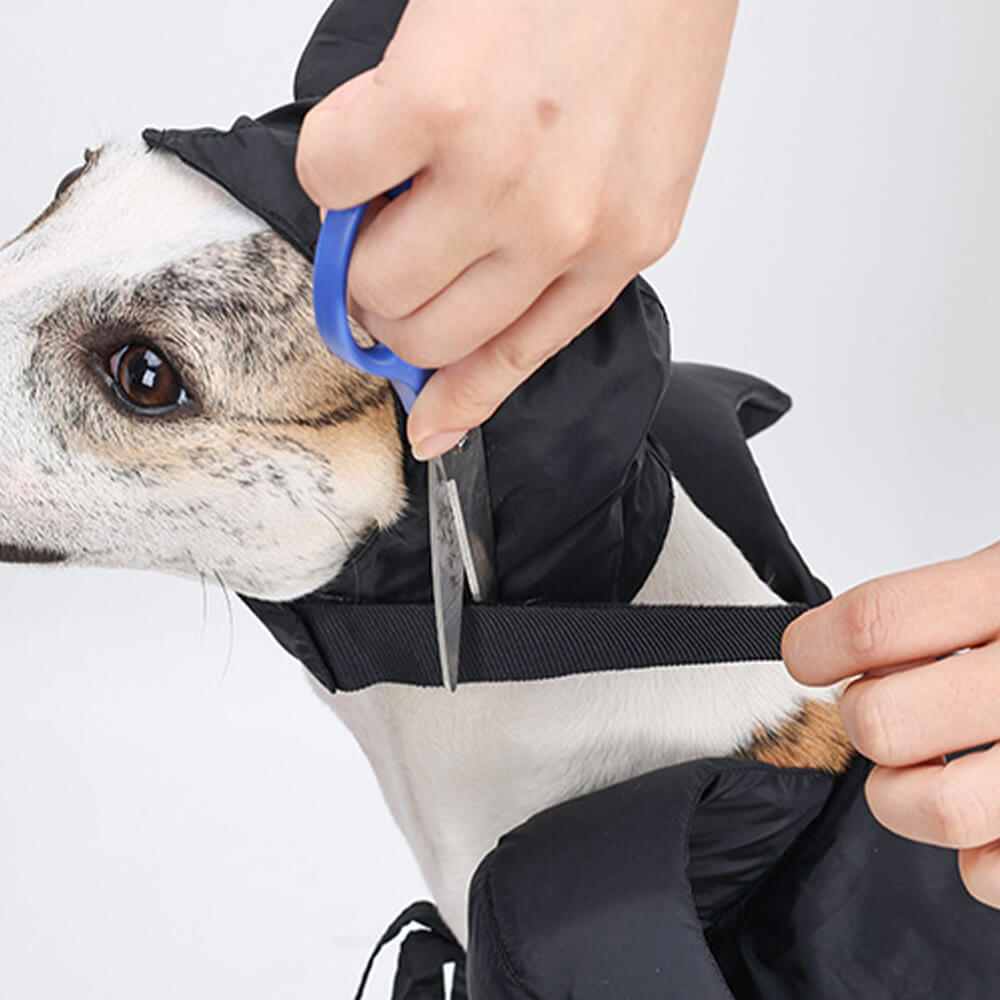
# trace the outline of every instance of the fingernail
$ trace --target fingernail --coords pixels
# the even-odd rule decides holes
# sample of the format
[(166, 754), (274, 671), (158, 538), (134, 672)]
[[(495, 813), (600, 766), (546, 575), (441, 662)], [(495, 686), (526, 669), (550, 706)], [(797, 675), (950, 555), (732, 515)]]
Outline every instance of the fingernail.
[(413, 444), (412, 451), (415, 458), (420, 461), (425, 461), (443, 454), (458, 444), (466, 434), (467, 430), (451, 431), (430, 435)]

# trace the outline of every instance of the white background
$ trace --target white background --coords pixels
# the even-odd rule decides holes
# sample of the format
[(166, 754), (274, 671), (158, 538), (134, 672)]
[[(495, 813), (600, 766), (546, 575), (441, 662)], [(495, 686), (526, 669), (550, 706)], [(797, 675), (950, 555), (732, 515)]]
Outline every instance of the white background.
[[(997, 293), (995, 243), (1000, 211), (997, 110), (1000, 7), (986, 2), (768, 0), (744, 5), (714, 133), (680, 244), (648, 273), (673, 315), (675, 357), (743, 367), (773, 380), (795, 397), (794, 410), (753, 445), (780, 511), (807, 560), (837, 592), (873, 575), (966, 553), (994, 541), (1000, 478), (995, 443)], [(397, 910), (425, 891), (359, 751), (292, 663), (240, 605), (209, 591), (204, 619), (199, 585), (149, 574), (47, 570), (0, 567), (0, 996), (11, 999), (350, 998), (367, 949)], [(148, 125), (226, 125), (240, 112), (259, 112), (286, 100), (297, 55), (321, 10), (321, 2), (175, 0), (167, 6), (92, 0), (86, 4), (5, 4), (0, 22), (1, 237), (10, 236), (38, 212), (85, 145)]]

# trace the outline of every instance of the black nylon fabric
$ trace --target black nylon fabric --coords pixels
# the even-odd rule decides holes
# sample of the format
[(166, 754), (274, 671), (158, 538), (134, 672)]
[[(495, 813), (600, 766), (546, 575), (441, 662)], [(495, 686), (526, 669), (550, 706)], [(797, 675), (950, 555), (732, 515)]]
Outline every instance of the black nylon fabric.
[[(664, 398), (670, 370), (668, 320), (654, 291), (638, 276), (599, 319), (515, 392), (482, 429), (492, 492), (500, 599), (505, 604), (618, 604), (631, 600), (645, 579), (663, 543), (672, 508), (669, 456), (676, 448), (684, 485), (712, 518), (729, 532), (762, 577), (786, 600), (817, 603), (829, 594), (810, 574), (778, 521), (744, 439), (778, 417), (789, 405), (788, 396), (754, 376), (701, 365), (675, 366), (675, 389)], [(296, 75), (295, 101), (255, 119), (241, 117), (231, 129), (146, 130), (149, 146), (170, 151), (217, 182), (287, 238), (306, 256), (312, 256), (318, 229), (318, 212), (299, 187), (293, 168), (301, 118), (318, 98), (379, 61), (406, 4), (393, 0), (341, 0), (327, 10), (305, 50)], [(323, 642), (344, 602), (378, 605), (431, 604), (425, 465), (406, 457), (404, 472), (411, 503), (394, 528), (371, 536), (358, 547), (336, 578), (300, 600), (278, 604), (245, 597), (246, 603), (290, 652), (332, 689), (336, 672)]]
[[(690, 1000), (975, 1000), (1000, 995), (1000, 914), (971, 900), (958, 879), (954, 853), (904, 842), (874, 823), (863, 798), (863, 781), (870, 765), (860, 757), (844, 777), (735, 760), (706, 759), (667, 768), (544, 812), (505, 836), (476, 872), (470, 895), (470, 946), (464, 983), (472, 1000)], [(484, 429), (492, 485), (502, 599), (509, 604), (626, 602), (636, 593), (661, 548), (671, 511), (670, 467), (700, 508), (730, 536), (762, 578), (787, 601), (820, 604), (830, 593), (810, 572), (779, 521), (745, 440), (785, 412), (790, 402), (783, 392), (752, 376), (711, 366), (676, 364), (670, 367), (667, 319), (652, 289), (637, 277), (602, 317), (510, 399)], [(171, 151), (228, 190), (310, 258), (318, 230), (317, 213), (294, 179), (294, 154), (302, 118), (318, 97), (378, 62), (406, 4), (395, 0), (340, 0), (328, 9), (302, 57), (293, 102), (255, 119), (241, 117), (230, 130), (146, 130), (149, 146)], [(247, 601), (285, 646), (324, 682), (336, 687), (329, 663), (330, 623), (344, 603), (430, 603), (423, 467), (408, 460), (405, 471), (412, 507), (396, 530), (368, 538), (341, 574), (315, 594), (284, 604)], [(444, 926), (425, 903), (412, 911), (432, 929), (407, 939), (394, 990), (394, 1000), (440, 997), (439, 962), (462, 957)]]
[(383, 948), (400, 935), (409, 924), (416, 923), (427, 929), (411, 931), (403, 941), (400, 951), (391, 1000), (445, 1000), (444, 989), (443, 964), (454, 963), (456, 967), (450, 1000), (468, 1000), (464, 976), (465, 953), (444, 922), (434, 905), (427, 901), (419, 901), (406, 908), (390, 925), (376, 945), (366, 965), (354, 1000), (362, 1000), (376, 960)]
[[(790, 407), (790, 397), (762, 379), (720, 367), (683, 362), (672, 363), (670, 383), (647, 436), (649, 453), (665, 474), (668, 454), (674, 473), (702, 510), (736, 543), (760, 577), (784, 600), (812, 606), (829, 598), (831, 592), (809, 570), (778, 517), (747, 444), (747, 438), (775, 421)], [(417, 633), (408, 624), (412, 611), (397, 608), (390, 599), (378, 598), (372, 607), (347, 608), (348, 599), (327, 587), (301, 600), (281, 604), (244, 599), (285, 647), (331, 690), (338, 690), (337, 677), (345, 678), (343, 660), (348, 648), (360, 651), (367, 640), (366, 661), (351, 668), (350, 675), (372, 684), (376, 677), (422, 684), (436, 674), (434, 651), (427, 643), (428, 630)], [(657, 530), (650, 536), (631, 525), (632, 505), (623, 500), (595, 511), (598, 524), (620, 524), (626, 538), (639, 539), (658, 553), (663, 539)], [(471, 627), (463, 639), (461, 661), (489, 662), (495, 654), (488, 625), (477, 633), (477, 616), (483, 617), (483, 609), (468, 608), (466, 614)], [(338, 585), (351, 578), (354, 568), (371, 557), (389, 573), (393, 564), (383, 559), (400, 538), (362, 550), (338, 577)], [(426, 513), (422, 505), (415, 508), (414, 546), (426, 544)], [(640, 527), (652, 524), (644, 487), (635, 499)], [(538, 607), (528, 580), (517, 603)], [(587, 670), (586, 648), (564, 658)], [(594, 657), (607, 656), (608, 650), (594, 642), (589, 648)], [(556, 592), (547, 603), (561, 605), (573, 601)], [(539, 554), (539, 560), (562, 553), (560, 546)], [(668, 520), (654, 496), (651, 511)], [(568, 531), (566, 545), (586, 536)], [(676, 610), (664, 611), (663, 628)], [(373, 621), (380, 613), (385, 618), (381, 629)], [(774, 642), (779, 642), (781, 628), (776, 622)], [(399, 661), (400, 649), (409, 651), (405, 661)], [(552, 493), (558, 502), (568, 489)], [(399, 599), (402, 591), (385, 585)], [(353, 689), (365, 685), (353, 682), (344, 685)], [(702, 648), (712, 645), (707, 637)]]
[(694, 363), (674, 363), (669, 389), (653, 423), (652, 433), (670, 457), (671, 468), (697, 506), (732, 539), (762, 580), (784, 599), (816, 606), (832, 596), (826, 585), (814, 577), (791, 540), (774, 507), (746, 440), (775, 422), (792, 406), (790, 396), (760, 378), (721, 367)]
[(973, 900), (960, 883), (955, 852), (916, 844), (889, 833), (872, 818), (862, 791), (871, 763), (859, 755), (844, 776), (724, 758), (707, 758), (663, 769), (540, 813), (504, 837), (477, 869), (469, 897), (470, 932), (466, 976), (471, 1000), (855, 1000), (982, 1000), (1000, 995), (1000, 913)]
[[(629, 600), (645, 580), (665, 536), (672, 504), (668, 457), (650, 433), (669, 375), (669, 327), (663, 307), (649, 285), (637, 276), (593, 324), (514, 393), (483, 428), (497, 546), (497, 568), (501, 601), (621, 602)], [(318, 213), (300, 189), (294, 171), (295, 144), (302, 117), (315, 99), (378, 61), (405, 5), (384, 0), (341, 0), (329, 8), (303, 54), (296, 78), (296, 101), (256, 119), (240, 118), (230, 130), (148, 130), (143, 134), (151, 147), (170, 151), (217, 182), (310, 257), (318, 231)], [(404, 471), (411, 503), (400, 523), (364, 541), (337, 577), (303, 600), (280, 606), (253, 599), (246, 602), (287, 647), (313, 670), (318, 661), (302, 610), (317, 602), (431, 603), (425, 465), (407, 457)]]

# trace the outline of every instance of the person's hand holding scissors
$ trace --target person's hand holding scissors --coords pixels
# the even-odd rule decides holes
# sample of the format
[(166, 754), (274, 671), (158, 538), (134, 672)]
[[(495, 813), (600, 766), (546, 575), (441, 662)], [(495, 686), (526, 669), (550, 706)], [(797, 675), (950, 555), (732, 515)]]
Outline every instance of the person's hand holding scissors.
[(412, 190), (391, 202), (380, 198), (365, 217), (349, 270), (350, 313), (369, 333), (413, 365), (439, 369), (419, 395), (409, 418), (409, 437), (419, 458), (440, 454), (488, 417), (513, 389), (607, 309), (630, 279), (669, 250), (678, 233), (709, 131), (737, 6), (734, 0), (549, 0), (411, 0), (381, 63), (335, 90), (306, 116), (296, 161), (303, 188), (323, 209), (341, 209), (371, 200), (413, 176)]

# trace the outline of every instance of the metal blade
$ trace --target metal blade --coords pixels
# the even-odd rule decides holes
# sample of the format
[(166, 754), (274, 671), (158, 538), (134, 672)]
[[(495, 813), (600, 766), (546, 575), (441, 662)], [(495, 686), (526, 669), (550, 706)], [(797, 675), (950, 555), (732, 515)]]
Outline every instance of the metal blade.
[(498, 591), (495, 569), (495, 552), (492, 511), (481, 429), (477, 428), (468, 433), (456, 447), (441, 457), (444, 473), (453, 484), (452, 501), (464, 566), (472, 599), (477, 602), (498, 600)]
[(443, 683), (450, 691), (455, 691), (458, 683), (459, 657), (464, 596), (464, 568), (459, 537), (459, 529), (454, 516), (454, 508), (451, 496), (455, 488), (448, 480), (441, 459), (435, 458), (428, 463), (428, 505), (430, 516), (430, 537), (432, 580), (439, 658)]

